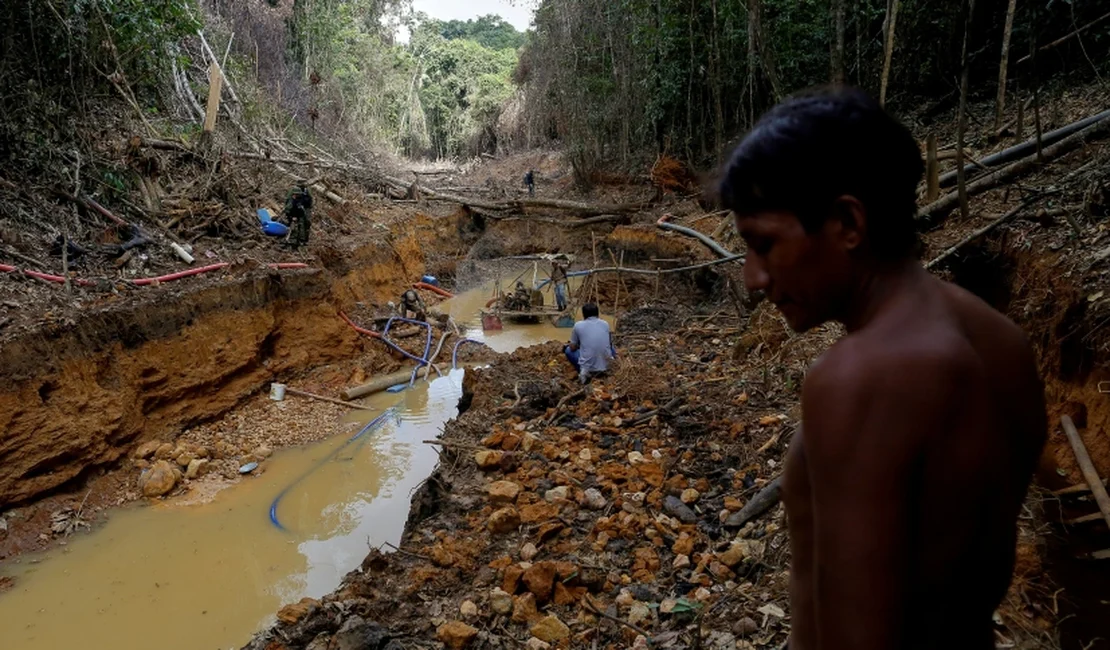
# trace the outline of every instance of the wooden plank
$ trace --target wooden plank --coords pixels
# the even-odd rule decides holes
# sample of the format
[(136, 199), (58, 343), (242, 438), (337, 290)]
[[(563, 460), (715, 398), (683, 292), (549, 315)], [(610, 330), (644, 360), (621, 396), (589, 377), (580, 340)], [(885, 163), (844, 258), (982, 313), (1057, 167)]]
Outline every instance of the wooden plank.
[(217, 62), (213, 61), (210, 65), (209, 74), (210, 86), (205, 119), (203, 130), (206, 132), (210, 132), (214, 131), (215, 126), (220, 103), (220, 98), (222, 83), (222, 76)]
[(1090, 488), (1104, 520), (1110, 527), (1110, 498), (1080, 436), (1073, 422), (1069, 416), (1065, 415), (1060, 418), (1062, 426), (1075, 455), (1084, 479)]
[(936, 135), (932, 133), (928, 135), (926, 147), (926, 180), (927, 184), (926, 199), (930, 203), (936, 200), (939, 195), (939, 170), (937, 150), (937, 142)]

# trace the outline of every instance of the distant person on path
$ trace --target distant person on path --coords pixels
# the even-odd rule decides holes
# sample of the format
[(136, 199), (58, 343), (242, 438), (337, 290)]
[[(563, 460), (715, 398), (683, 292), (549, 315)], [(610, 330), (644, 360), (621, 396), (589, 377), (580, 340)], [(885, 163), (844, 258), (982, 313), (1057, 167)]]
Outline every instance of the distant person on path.
[(610, 361), (616, 356), (609, 324), (600, 318), (598, 306), (593, 303), (586, 303), (582, 308), (583, 320), (577, 322), (574, 326), (569, 344), (564, 347), (565, 356), (578, 372), (581, 383), (586, 384), (593, 377), (608, 371)]
[(534, 196), (535, 192), (534, 171), (530, 169), (524, 176), (524, 183), (527, 189), (530, 196)]
[(568, 280), (567, 267), (565, 258), (557, 257), (552, 263), (551, 280), (553, 284), (557, 309), (561, 311), (567, 310)]
[(791, 545), (791, 650), (994, 649), (993, 614), (1006, 593), (1014, 565), (1018, 515), (1047, 434), (1043, 387), (1029, 341), (1015, 324), (975, 296), (926, 272), (916, 258), (915, 198), (924, 165), (912, 134), (865, 94), (855, 89), (820, 90), (784, 101), (765, 115), (732, 154), (718, 189), (723, 205), (736, 215), (735, 227), (748, 246), (743, 278), (749, 292), (763, 291), (795, 331), (804, 332), (832, 320), (843, 324), (848, 332), (807, 371), (802, 390), (802, 425), (791, 439), (782, 485)]
[(290, 229), (288, 240), (293, 247), (297, 248), (308, 244), (310, 233), (311, 223), (312, 197), (307, 187), (303, 185), (296, 185), (288, 196), (283, 212), (289, 223)]

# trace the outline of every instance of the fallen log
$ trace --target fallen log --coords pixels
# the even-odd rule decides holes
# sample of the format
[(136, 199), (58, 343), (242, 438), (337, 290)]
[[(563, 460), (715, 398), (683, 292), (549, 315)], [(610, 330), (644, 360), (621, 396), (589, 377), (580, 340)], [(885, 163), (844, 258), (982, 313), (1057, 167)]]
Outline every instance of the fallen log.
[(413, 368), (409, 367), (387, 375), (379, 376), (368, 382), (354, 387), (347, 388), (341, 392), (341, 398), (348, 401), (386, 390), (389, 387), (402, 383), (407, 383), (410, 379), (413, 373)]
[[(643, 208), (644, 204), (640, 203), (612, 204), (592, 204), (574, 201), (555, 199), (522, 198), (503, 201), (496, 201), (471, 197), (465, 197), (415, 185), (416, 190), (426, 199), (446, 201), (488, 210), (501, 211), (515, 211), (522, 212), (528, 208), (544, 208), (570, 211), (587, 216), (604, 215), (614, 213), (634, 212)], [(397, 188), (407, 191), (415, 184), (403, 180), (387, 176), (382, 176), (383, 180)]]
[(495, 214), (486, 213), (482, 213), (483, 215), (496, 220), (503, 221), (525, 221), (529, 223), (544, 223), (554, 225), (558, 227), (574, 229), (599, 224), (620, 222), (627, 219), (627, 215), (602, 215), (580, 219), (570, 220), (563, 220), (551, 218), (531, 217), (502, 217)]
[[(1043, 162), (1048, 162), (1080, 147), (1088, 141), (1106, 136), (1110, 131), (1110, 118), (1102, 119), (1042, 150), (1041, 161), (1034, 155), (1007, 165), (985, 175), (968, 184), (966, 188), (967, 197), (980, 194), (1034, 170)], [(953, 192), (920, 209), (917, 219), (926, 221), (938, 215), (946, 213), (959, 204), (959, 192)]]
[(1104, 520), (1110, 527), (1110, 498), (1080, 436), (1073, 422), (1069, 416), (1065, 415), (1061, 417), (1061, 425), (1076, 457), (1080, 469), (1084, 479), (1090, 488)]

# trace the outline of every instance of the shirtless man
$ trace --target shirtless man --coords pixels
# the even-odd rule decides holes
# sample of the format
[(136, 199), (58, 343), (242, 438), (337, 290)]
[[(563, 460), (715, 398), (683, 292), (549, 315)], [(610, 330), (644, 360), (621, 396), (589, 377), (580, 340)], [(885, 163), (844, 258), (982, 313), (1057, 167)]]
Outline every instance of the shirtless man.
[(803, 381), (802, 427), (791, 442), (782, 483), (792, 549), (790, 650), (993, 649), (992, 614), (1007, 590), (1013, 570), (1017, 517), (1046, 436), (1045, 396), (1028, 340), (1011, 321), (971, 294), (926, 272), (915, 258), (915, 192), (923, 171), (919, 149), (908, 131), (861, 91), (823, 90), (785, 101), (767, 114), (732, 154), (719, 188), (724, 205), (735, 212), (737, 229), (748, 245), (744, 274), (748, 291), (763, 291), (795, 331), (802, 332), (833, 320), (844, 324), (848, 333), (815, 363)]

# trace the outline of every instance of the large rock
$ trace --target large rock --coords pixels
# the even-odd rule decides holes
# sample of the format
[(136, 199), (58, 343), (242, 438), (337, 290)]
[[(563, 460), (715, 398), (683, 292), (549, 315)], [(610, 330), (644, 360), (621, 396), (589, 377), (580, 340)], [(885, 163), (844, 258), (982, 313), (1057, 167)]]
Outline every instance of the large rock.
[(490, 594), (490, 607), (496, 614), (503, 615), (509, 614), (513, 608), (513, 600), (511, 595), (507, 592), (499, 588), (494, 588)]
[(518, 483), (502, 480), (491, 483), (487, 489), (490, 502), (494, 504), (504, 505), (513, 503), (523, 489)]
[(685, 524), (693, 524), (697, 522), (697, 516), (691, 509), (678, 498), (673, 496), (667, 496), (664, 501), (664, 510), (669, 514)]
[(304, 598), (297, 603), (287, 604), (278, 611), (277, 615), (277, 619), (283, 623), (290, 625), (296, 624), (300, 620), (314, 611), (319, 605), (319, 601), (311, 598)]
[(335, 635), (331, 646), (333, 650), (395, 650), (403, 647), (397, 642), (391, 639), (389, 632), (378, 624), (366, 621), (358, 616), (351, 616), (343, 624)]
[(159, 445), (154, 454), (154, 458), (157, 460), (168, 460), (172, 455), (175, 447), (172, 443), (164, 442)]
[(175, 467), (165, 460), (157, 460), (150, 469), (143, 473), (139, 480), (139, 486), (144, 497), (158, 497), (166, 494), (173, 489), (177, 481)]
[(555, 563), (546, 561), (537, 563), (524, 572), (522, 580), (527, 590), (535, 595), (536, 599), (540, 604), (548, 602), (551, 598), (553, 591), (556, 572)]
[(460, 621), (451, 621), (437, 627), (437, 638), (449, 648), (456, 650), (461, 650), (469, 645), (477, 636), (479, 631), (475, 628)]
[(481, 471), (492, 471), (500, 468), (501, 461), (504, 456), (504, 452), (492, 450), (482, 450), (475, 453), (475, 461)]
[(570, 636), (570, 629), (559, 618), (554, 615), (549, 615), (533, 625), (530, 631), (533, 636), (543, 641), (550, 643), (556, 643)]
[(606, 507), (607, 503), (606, 499), (598, 489), (594, 488), (589, 488), (584, 491), (582, 498), (582, 505), (587, 508), (593, 510), (600, 510)]
[(154, 455), (162, 444), (162, 442), (157, 440), (150, 440), (138, 446), (134, 451), (132, 455), (134, 459), (146, 459)]
[(490, 531), (496, 534), (505, 534), (515, 530), (520, 526), (521, 520), (520, 515), (514, 507), (509, 506), (493, 512), (487, 522), (487, 526)]
[(514, 598), (513, 609), (511, 619), (516, 622), (526, 622), (530, 623), (536, 620), (540, 617), (536, 604), (535, 596), (530, 592)]
[(197, 478), (202, 474), (209, 462), (207, 459), (193, 459), (188, 465), (185, 474), (185, 478), (191, 480)]

